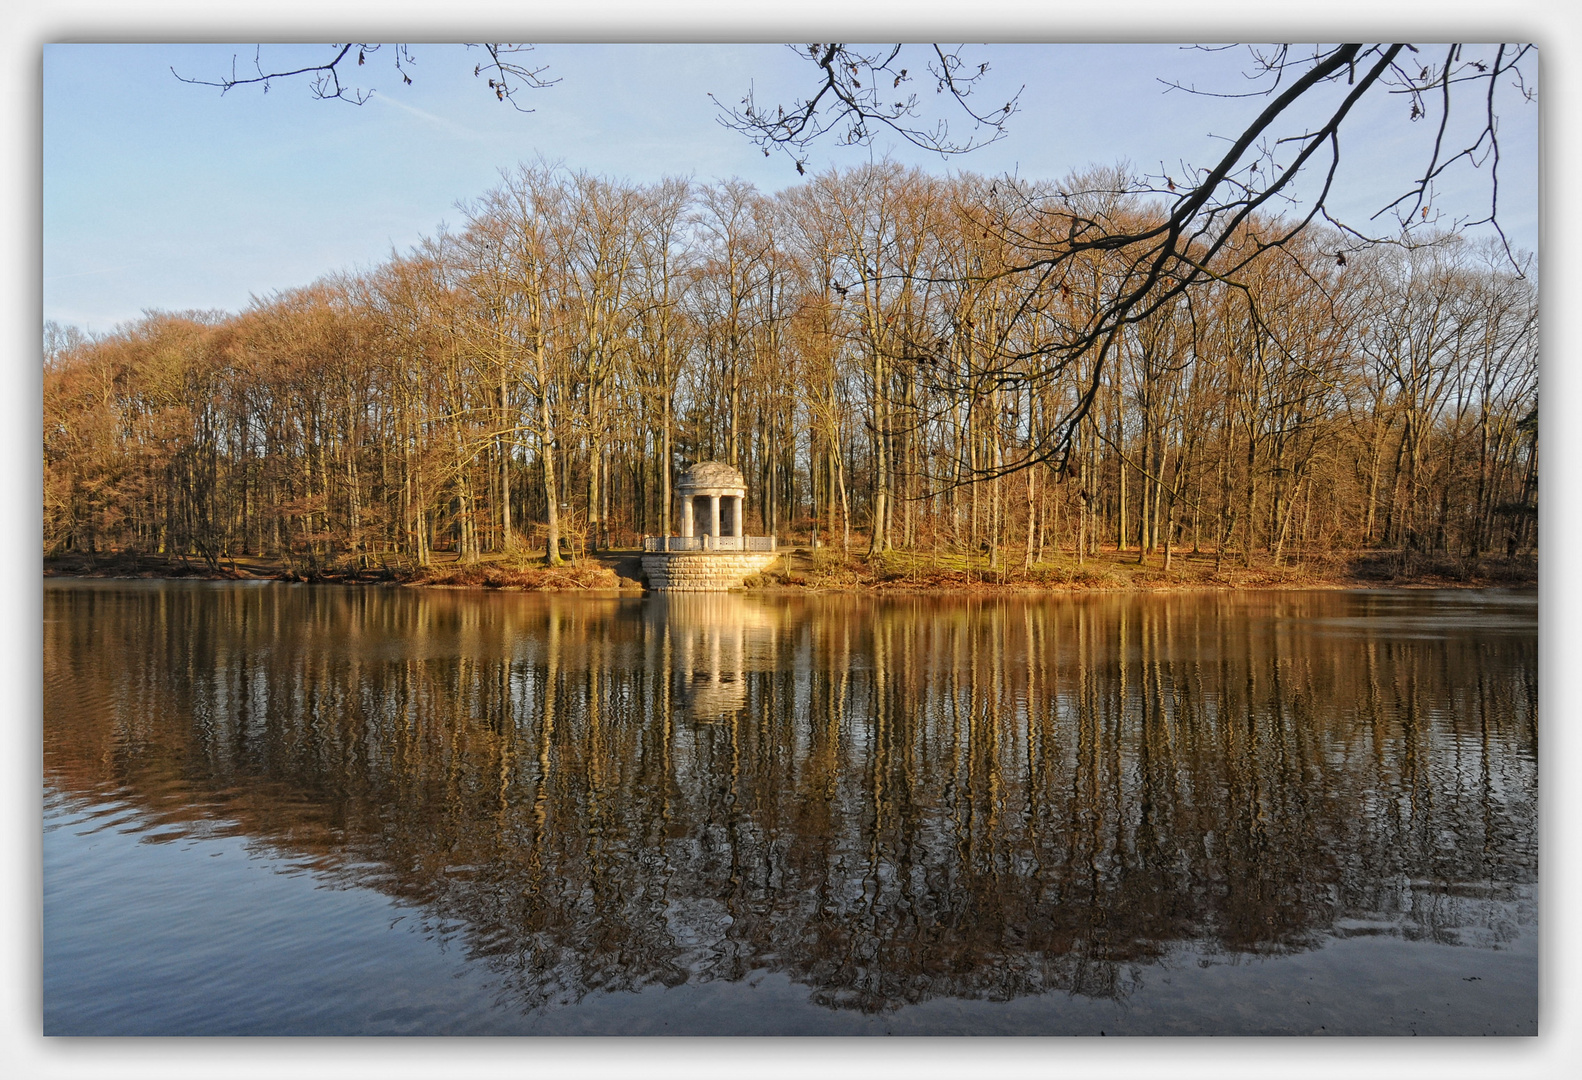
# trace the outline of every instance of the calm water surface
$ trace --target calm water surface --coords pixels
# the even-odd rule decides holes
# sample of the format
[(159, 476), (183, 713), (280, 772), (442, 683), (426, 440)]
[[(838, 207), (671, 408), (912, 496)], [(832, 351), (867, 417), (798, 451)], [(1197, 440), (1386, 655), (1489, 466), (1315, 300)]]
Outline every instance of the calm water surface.
[(209, 1033), (1530, 1034), (1537, 1032), (1537, 606), (1534, 594), (1328, 592), (1004, 599), (721, 596), (627, 599), (220, 583), (48, 582), (44, 591), (44, 1027), (51, 1034)]

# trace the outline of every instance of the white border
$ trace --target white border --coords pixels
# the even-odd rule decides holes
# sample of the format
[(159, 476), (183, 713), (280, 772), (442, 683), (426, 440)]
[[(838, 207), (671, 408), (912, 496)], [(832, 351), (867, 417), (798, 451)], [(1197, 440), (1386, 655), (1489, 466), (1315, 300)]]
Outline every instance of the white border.
[[(1578, 327), (1578, 216), (1572, 191), (1579, 177), (1578, 65), (1582, 63), (1582, 17), (1574, 6), (1535, 0), (1500, 3), (1334, 0), (1312, 14), (1273, 12), (1264, 0), (1210, 0), (1201, 4), (1140, 0), (1100, 6), (1096, 17), (1046, 2), (883, 0), (853, 14), (850, 0), (779, 1), (749, 15), (737, 0), (587, 0), (563, 5), (525, 0), (272, 0), (238, 0), (217, 11), (210, 0), (153, 0), (132, 7), (116, 0), (12, 0), (3, 37), (3, 144), (11, 211), (4, 219), (5, 408), (0, 503), (16, 518), (0, 530), (8, 607), (0, 684), (13, 686), (21, 705), (2, 716), (4, 777), (0, 864), (10, 868), (0, 952), (0, 1055), (11, 1076), (157, 1078), (319, 1076), (379, 1078), (520, 1075), (753, 1076), (965, 1077), (985, 1071), (1083, 1076), (1310, 1077), (1332, 1080), (1340, 1072), (1408, 1078), (1544, 1077), (1568, 1074), (1564, 1060), (1580, 1061), (1577, 934), (1579, 785), (1567, 773), (1578, 764), (1574, 682), (1576, 573), (1564, 543), (1576, 535), (1577, 511), (1567, 504), (1576, 456), (1570, 413), (1582, 350)], [(531, 40), (773, 40), (836, 36), (844, 40), (1325, 40), (1361, 37), (1532, 41), (1540, 45), (1543, 154), (1541, 177), (1544, 443), (1541, 683), (1543, 940), (1541, 1035), (1535, 1039), (1390, 1040), (1143, 1039), (1121, 1040), (642, 1039), (405, 1040), (51, 1039), (41, 1038), (39, 826), (40, 759), (39, 547), (40, 125), (41, 51), (46, 42), (78, 40), (460, 40), (509, 37)]]

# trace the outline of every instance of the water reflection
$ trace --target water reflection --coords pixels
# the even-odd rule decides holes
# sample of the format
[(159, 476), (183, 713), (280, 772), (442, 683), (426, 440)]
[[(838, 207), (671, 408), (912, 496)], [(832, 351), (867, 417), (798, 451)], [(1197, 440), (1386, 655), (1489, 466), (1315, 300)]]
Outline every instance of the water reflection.
[(519, 1006), (575, 1002), (592, 991), (785, 973), (827, 1006), (877, 1011), (941, 996), (999, 1000), (1054, 990), (1123, 998), (1147, 963), (1177, 951), (1234, 956), (1311, 949), (1329, 937), (1377, 934), (1473, 946), (1508, 942), (1531, 919), (1536, 865), (1536, 639), (1532, 599), (1412, 594), (1205, 595), (1013, 601), (774, 599), (732, 594), (629, 600), (271, 586), (74, 584), (45, 589), (45, 767), (50, 788), (82, 803), (132, 804), (155, 840), (206, 832), (237, 832), (325, 875), (377, 888), (424, 911), (432, 927), (494, 970)]
[(662, 625), (664, 637), (668, 640), (669, 664), (682, 682), (686, 718), (697, 723), (721, 720), (738, 715), (748, 704), (747, 673), (772, 671), (779, 661), (778, 640), (780, 627), (765, 606), (751, 602), (741, 595), (726, 593), (665, 593), (650, 601), (645, 617), (648, 622)]

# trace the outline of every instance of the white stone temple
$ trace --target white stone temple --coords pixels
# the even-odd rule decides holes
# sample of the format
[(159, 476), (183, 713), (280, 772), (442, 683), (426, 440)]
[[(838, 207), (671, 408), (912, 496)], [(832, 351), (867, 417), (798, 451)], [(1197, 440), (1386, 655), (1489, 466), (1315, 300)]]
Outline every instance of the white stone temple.
[(722, 592), (742, 585), (744, 577), (765, 570), (776, 558), (775, 537), (745, 536), (744, 519), (745, 482), (740, 470), (721, 462), (705, 461), (692, 466), (680, 478), (675, 489), (680, 504), (681, 536), (645, 537), (642, 562), (651, 590)]

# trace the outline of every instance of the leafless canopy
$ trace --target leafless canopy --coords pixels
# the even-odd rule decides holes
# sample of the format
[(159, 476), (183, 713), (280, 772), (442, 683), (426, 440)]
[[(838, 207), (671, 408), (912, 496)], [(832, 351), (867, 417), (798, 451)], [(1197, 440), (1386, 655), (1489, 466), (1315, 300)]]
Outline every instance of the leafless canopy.
[[(1212, 168), (1202, 168), (1179, 184), (1169, 175), (1144, 179), (1136, 190), (1168, 198), (1166, 215), (1142, 229), (1120, 232), (1064, 207), (1050, 210), (1066, 222), (1066, 240), (1045, 248), (1009, 272), (1033, 276), (1040, 284), (1063, 275), (1073, 260), (1089, 252), (1122, 253), (1127, 269), (1114, 298), (1097, 311), (1080, 332), (1050, 349), (1048, 368), (1055, 374), (1080, 359), (1092, 359), (1090, 386), (1045, 456), (1067, 457), (1076, 424), (1091, 406), (1100, 373), (1124, 328), (1149, 317), (1197, 284), (1216, 280), (1236, 285), (1240, 273), (1271, 248), (1282, 248), (1317, 220), (1335, 227), (1348, 243), (1333, 255), (1344, 266), (1346, 251), (1380, 243), (1409, 243), (1414, 226), (1445, 227), (1431, 206), (1434, 183), (1459, 161), (1489, 166), (1489, 212), (1477, 220), (1448, 223), (1463, 228), (1486, 223), (1497, 231), (1515, 270), (1521, 268), (1497, 223), (1499, 155), (1497, 93), (1504, 86), (1531, 101), (1534, 91), (1521, 65), (1534, 54), (1531, 46), (1496, 45), (1490, 57), (1464, 58), (1462, 45), (1448, 45), (1436, 61), (1409, 44), (1343, 44), (1297, 58), (1286, 45), (1266, 54), (1254, 49), (1258, 92), (1270, 101)], [(1341, 156), (1341, 132), (1356, 105), (1370, 91), (1402, 96), (1409, 104), (1408, 120), (1415, 122), (1437, 112), (1437, 128), (1427, 160), (1415, 181), (1370, 218), (1393, 217), (1391, 230), (1350, 225), (1331, 214), (1329, 202)], [(1467, 142), (1452, 146), (1445, 139), (1457, 106), (1477, 110), (1483, 123)], [(1294, 204), (1290, 189), (1305, 170), (1317, 177), (1318, 191), (1305, 199), (1305, 211), (1293, 218), (1275, 218), (1276, 212)], [(1326, 103), (1318, 122), (1290, 132), (1291, 117), (1316, 101)], [(1260, 219), (1275, 219), (1278, 227), (1266, 237), (1248, 228)]]
[[(1071, 324), (1073, 313), (1041, 314), (1053, 323), (1030, 350), (1001, 348), (997, 370), (974, 372), (974, 378), (1026, 379), (1031, 369), (1053, 379), (1079, 364), (1088, 388), (1039, 453), (1006, 469), (1011, 472), (1035, 461), (1068, 458), (1078, 424), (1091, 408), (1105, 368), (1126, 329), (1172, 304), (1197, 285), (1214, 282), (1238, 286), (1238, 275), (1270, 249), (1281, 249), (1316, 221), (1334, 227), (1343, 241), (1330, 255), (1343, 267), (1347, 254), (1378, 243), (1410, 243), (1413, 229), (1490, 227), (1498, 234), (1514, 269), (1522, 269), (1499, 226), (1499, 109), (1511, 93), (1528, 102), (1536, 93), (1528, 70), (1536, 55), (1531, 45), (1497, 45), (1474, 52), (1460, 44), (1433, 48), (1396, 43), (1323, 45), (1301, 54), (1289, 46), (1252, 50), (1251, 88), (1235, 96), (1264, 97), (1268, 103), (1212, 166), (1121, 180), (1115, 191), (1047, 194), (1008, 184), (1024, 201), (1019, 214), (1005, 215), (986, 207), (981, 226), (1002, 235), (1018, 256), (993, 275), (1016, 280), (1032, 318), (1037, 297), (1051, 295), (1082, 262), (1100, 256), (1121, 267), (1106, 301)], [(776, 145), (792, 153), (801, 172), (809, 143), (833, 129), (843, 130), (845, 142), (865, 142), (883, 125), (928, 149), (959, 153), (1002, 137), (1017, 98), (991, 113), (974, 112), (964, 98), (988, 66), (968, 68), (957, 53), (936, 47), (931, 72), (990, 137), (952, 143), (944, 124), (924, 133), (907, 127), (917, 99), (889, 102), (882, 79), (898, 88), (907, 72), (896, 67), (901, 45), (863, 53), (835, 45), (806, 46), (804, 55), (818, 70), (817, 90), (787, 107), (758, 105), (749, 91), (741, 111), (728, 111), (721, 121), (749, 135), (767, 152)], [(1370, 94), (1399, 95), (1412, 123), (1427, 119), (1436, 127), (1420, 174), (1365, 223), (1347, 223), (1331, 213), (1330, 200), (1341, 158), (1342, 132), (1360, 100)], [(1435, 183), (1459, 163), (1489, 170), (1487, 213), (1446, 223), (1433, 205)], [(1083, 209), (1104, 198), (1155, 197), (1158, 210), (1131, 224)], [(1452, 119), (1469, 110), (1480, 120), (1469, 134)], [(1166, 82), (1169, 88), (1200, 95), (1212, 93)], [(1304, 173), (1316, 190), (1295, 191)], [(1033, 231), (1010, 221), (1038, 221)]]
[[(374, 43), (345, 43), (330, 46), (331, 55), (325, 62), (297, 67), (265, 67), (261, 46), (256, 49), (251, 74), (238, 66), (238, 59), (233, 56), (230, 75), (217, 78), (187, 77), (171, 69), (176, 79), (190, 84), (217, 87), (224, 93), (239, 86), (259, 85), (266, 93), (275, 81), (302, 78), (310, 79), (310, 91), (315, 98), (340, 100), (361, 106), (373, 93), (346, 73), (349, 68), (362, 66), (384, 46)], [(521, 88), (544, 88), (557, 83), (560, 79), (547, 77), (547, 66), (532, 67), (522, 60), (534, 48), (531, 44), (485, 43), (468, 46), (486, 51), (487, 59), (475, 64), (474, 76), (486, 80), (488, 88), (500, 102), (508, 102), (520, 112), (532, 112), (515, 99)], [(392, 47), (395, 67), (405, 86), (413, 83), (409, 72), (416, 63), (409, 45), (397, 44)]]
[(912, 87), (916, 79), (914, 69), (903, 65), (904, 44), (868, 49), (851, 45), (826, 43), (787, 47), (813, 63), (820, 73), (816, 89), (789, 105), (760, 106), (751, 86), (736, 109), (720, 104), (722, 125), (746, 135), (768, 155), (777, 149), (788, 155), (800, 175), (806, 171), (808, 146), (832, 130), (844, 145), (867, 145), (880, 131), (889, 130), (915, 146), (945, 155), (966, 153), (999, 140), (1007, 133), (1007, 121), (1017, 111), (1020, 88), (1000, 106), (984, 110), (969, 99), (990, 69), (986, 62), (973, 64), (963, 58), (961, 50), (932, 45), (922, 64), (936, 95), (947, 96), (962, 110), (972, 126), (966, 137), (953, 136), (948, 119), (921, 120), (921, 103)]
[[(1262, 319), (1247, 283), (1254, 266), (1275, 250), (1317, 283), (1322, 261), (1339, 268), (1365, 248), (1385, 243), (1410, 247), (1418, 231), (1437, 236), (1482, 225), (1498, 236), (1512, 270), (1520, 276), (1526, 263), (1511, 248), (1499, 223), (1501, 111), (1534, 99), (1535, 48), (1522, 44), (1419, 46), (1401, 43), (1253, 47), (1246, 88), (1227, 93), (1165, 82), (1171, 92), (1262, 99), (1264, 105), (1215, 162), (1136, 176), (1117, 174), (1070, 190), (1002, 177), (984, 201), (968, 210), (975, 233), (998, 247), (992, 265), (956, 267), (922, 284), (1002, 291), (1010, 313), (990, 340), (972, 340), (973, 366), (960, 377), (1009, 390), (1070, 380), (1079, 388), (1062, 416), (1041, 427), (1023, 455), (970, 469), (970, 482), (1052, 461), (1068, 471), (1079, 432), (1125, 346), (1127, 336), (1156, 314), (1190, 306), (1203, 287), (1243, 291), (1252, 323)], [(803, 174), (817, 139), (864, 145), (886, 131), (933, 153), (962, 154), (1001, 139), (1018, 107), (1021, 89), (983, 109), (989, 66), (967, 60), (961, 47), (817, 44), (792, 47), (812, 85), (787, 104), (764, 104), (750, 87), (735, 109), (720, 105), (720, 123), (750, 138), (768, 156), (779, 150)], [(1421, 167), (1365, 221), (1345, 220), (1330, 209), (1346, 134), (1355, 129), (1362, 99), (1398, 101), (1403, 124), (1423, 124)], [(315, 96), (362, 102), (368, 95), (343, 77), (354, 59), (361, 66), (377, 45), (339, 45), (326, 64), (271, 71), (255, 57), (255, 75), (184, 81), (229, 88), (293, 77), (311, 78)], [(550, 85), (544, 71), (519, 62), (528, 45), (485, 45), (488, 60), (474, 67), (500, 102), (512, 101), (518, 88)], [(1487, 170), (1487, 209), (1448, 222), (1435, 202), (1436, 186), (1457, 167)], [(896, 343), (907, 362), (944, 350), (936, 335)], [(957, 124), (930, 114), (912, 87), (926, 80)], [(397, 69), (405, 80), (412, 60), (407, 46), (394, 46)], [(861, 285), (878, 287), (885, 272), (864, 262)], [(1324, 230), (1292, 243), (1314, 224)], [(840, 296), (857, 286), (833, 284)]]

